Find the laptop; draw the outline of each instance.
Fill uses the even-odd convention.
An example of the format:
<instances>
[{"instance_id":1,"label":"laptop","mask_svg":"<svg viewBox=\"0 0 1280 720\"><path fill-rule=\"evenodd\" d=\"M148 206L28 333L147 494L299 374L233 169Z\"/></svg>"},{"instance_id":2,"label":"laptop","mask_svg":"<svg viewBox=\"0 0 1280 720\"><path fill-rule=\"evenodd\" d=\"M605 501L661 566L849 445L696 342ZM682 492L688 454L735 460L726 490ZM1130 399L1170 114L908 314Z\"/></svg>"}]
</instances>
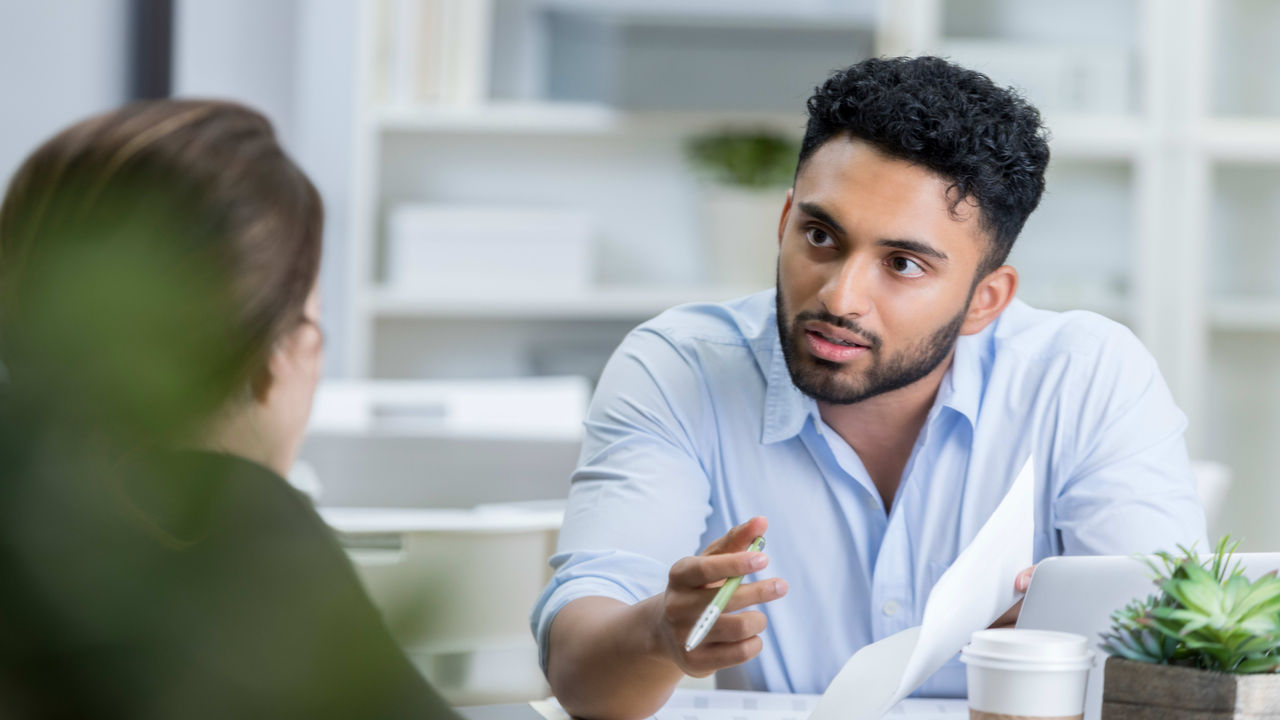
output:
<instances>
[{"instance_id":1,"label":"laptop","mask_svg":"<svg viewBox=\"0 0 1280 720\"><path fill-rule=\"evenodd\" d=\"M1153 582L1153 572L1142 559L1126 556L1068 556L1047 558L1038 564L1025 597L1016 628L1072 632L1089 638L1098 656L1088 680L1084 720L1100 720L1104 666L1107 654L1098 647L1101 642L1100 635L1110 629L1110 614L1132 601L1159 592ZM1280 570L1280 553L1238 553L1233 556L1231 567L1239 560L1246 576L1252 580L1271 570Z\"/></svg>"}]
</instances>

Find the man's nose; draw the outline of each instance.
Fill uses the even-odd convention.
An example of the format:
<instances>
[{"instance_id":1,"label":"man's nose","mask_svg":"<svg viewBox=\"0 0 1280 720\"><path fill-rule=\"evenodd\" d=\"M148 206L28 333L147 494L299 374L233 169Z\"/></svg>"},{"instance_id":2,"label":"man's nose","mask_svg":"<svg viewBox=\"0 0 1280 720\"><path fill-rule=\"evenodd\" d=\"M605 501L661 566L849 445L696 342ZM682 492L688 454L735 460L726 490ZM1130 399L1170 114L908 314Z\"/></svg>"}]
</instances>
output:
<instances>
[{"instance_id":1,"label":"man's nose","mask_svg":"<svg viewBox=\"0 0 1280 720\"><path fill-rule=\"evenodd\" d=\"M871 306L870 290L873 283L872 273L875 264L870 259L851 256L840 265L838 270L829 277L820 292L819 299L829 313L842 317L861 317L867 315Z\"/></svg>"}]
</instances>

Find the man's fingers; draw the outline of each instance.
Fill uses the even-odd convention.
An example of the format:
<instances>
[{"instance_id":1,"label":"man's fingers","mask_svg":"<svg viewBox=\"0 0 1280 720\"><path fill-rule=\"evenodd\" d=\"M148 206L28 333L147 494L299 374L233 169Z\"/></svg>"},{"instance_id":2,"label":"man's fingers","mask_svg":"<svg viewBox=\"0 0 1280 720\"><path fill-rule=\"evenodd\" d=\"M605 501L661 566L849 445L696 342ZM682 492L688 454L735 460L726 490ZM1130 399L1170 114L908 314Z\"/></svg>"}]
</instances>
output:
<instances>
[{"instance_id":1,"label":"man's fingers","mask_svg":"<svg viewBox=\"0 0 1280 720\"><path fill-rule=\"evenodd\" d=\"M686 656L686 667L688 672L697 676L703 676L720 669L744 663L759 654L763 646L761 638L757 635L738 642L705 644L700 646Z\"/></svg>"},{"instance_id":2,"label":"man's fingers","mask_svg":"<svg viewBox=\"0 0 1280 720\"><path fill-rule=\"evenodd\" d=\"M740 613L722 615L708 633L704 641L709 644L729 642L738 642L763 633L767 626L767 619L763 612L756 611L749 611Z\"/></svg>"},{"instance_id":3,"label":"man's fingers","mask_svg":"<svg viewBox=\"0 0 1280 720\"><path fill-rule=\"evenodd\" d=\"M741 585L731 597L722 614L722 618L745 608L775 600L786 594L788 585L777 577ZM669 600L667 608L668 617L672 622L685 623L691 626L701 615L715 596L716 589L685 592L677 599Z\"/></svg>"},{"instance_id":4,"label":"man's fingers","mask_svg":"<svg viewBox=\"0 0 1280 720\"><path fill-rule=\"evenodd\" d=\"M1015 581L1015 590L1018 592L1024 592L1028 589L1036 566L1033 566L1026 568L1017 575Z\"/></svg>"},{"instance_id":5,"label":"man's fingers","mask_svg":"<svg viewBox=\"0 0 1280 720\"><path fill-rule=\"evenodd\" d=\"M669 573L670 585L691 588L700 588L727 578L750 574L766 568L769 558L761 552L738 552L734 553L682 558L674 564Z\"/></svg>"},{"instance_id":6,"label":"man's fingers","mask_svg":"<svg viewBox=\"0 0 1280 720\"><path fill-rule=\"evenodd\" d=\"M739 552L746 549L756 537L763 536L767 530L768 524L766 517L757 516L731 529L723 536L714 541L701 554L705 556L723 553Z\"/></svg>"},{"instance_id":7,"label":"man's fingers","mask_svg":"<svg viewBox=\"0 0 1280 720\"><path fill-rule=\"evenodd\" d=\"M741 585L731 598L726 606L725 613L732 613L744 608L778 599L786 594L788 587L784 580L777 578L772 578Z\"/></svg>"}]
</instances>

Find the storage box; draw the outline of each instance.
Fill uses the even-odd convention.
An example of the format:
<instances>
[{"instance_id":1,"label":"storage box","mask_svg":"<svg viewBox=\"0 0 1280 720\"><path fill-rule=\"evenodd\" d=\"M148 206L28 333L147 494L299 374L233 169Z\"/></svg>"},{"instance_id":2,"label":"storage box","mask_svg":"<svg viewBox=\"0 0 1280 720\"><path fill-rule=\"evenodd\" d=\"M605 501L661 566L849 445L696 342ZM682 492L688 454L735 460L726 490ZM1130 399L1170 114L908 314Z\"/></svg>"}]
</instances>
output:
<instances>
[{"instance_id":1,"label":"storage box","mask_svg":"<svg viewBox=\"0 0 1280 720\"><path fill-rule=\"evenodd\" d=\"M387 229L386 282L394 291L421 296L514 294L536 292L562 293L582 290L591 284L593 273L592 221L587 213L569 209L413 204L394 206L389 215Z\"/></svg>"},{"instance_id":2,"label":"storage box","mask_svg":"<svg viewBox=\"0 0 1280 720\"><path fill-rule=\"evenodd\" d=\"M585 378L553 377L498 380L327 380L320 385L299 462L289 477L307 477L309 489L324 506L465 508L486 503L566 498L571 474L578 458L590 388Z\"/></svg>"}]
</instances>

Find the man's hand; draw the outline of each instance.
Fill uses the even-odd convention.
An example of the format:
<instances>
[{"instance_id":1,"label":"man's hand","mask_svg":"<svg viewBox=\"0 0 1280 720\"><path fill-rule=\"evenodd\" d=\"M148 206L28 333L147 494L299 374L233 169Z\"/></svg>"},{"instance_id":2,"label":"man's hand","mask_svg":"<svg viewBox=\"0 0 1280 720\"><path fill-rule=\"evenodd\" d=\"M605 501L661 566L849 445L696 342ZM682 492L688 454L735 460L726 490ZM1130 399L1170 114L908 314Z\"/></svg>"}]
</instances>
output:
<instances>
[{"instance_id":1,"label":"man's hand","mask_svg":"<svg viewBox=\"0 0 1280 720\"><path fill-rule=\"evenodd\" d=\"M1023 600L1019 599L1015 604L991 625L990 629L1013 627L1018 619ZM1020 572L1015 578L1015 592L1025 593L1029 586L1035 568L1034 564Z\"/></svg>"},{"instance_id":2,"label":"man's hand","mask_svg":"<svg viewBox=\"0 0 1280 720\"><path fill-rule=\"evenodd\" d=\"M666 591L631 605L606 597L586 596L569 602L558 612L549 632L547 674L553 692L570 715L608 720L633 720L650 717L662 706L684 674L700 676L749 660L761 651L766 619L761 611L735 611L779 598L787 592L786 583L776 578L740 585L702 644L687 654L683 647L697 620L726 578L758 572L769 564L763 553L743 551L766 530L767 521L760 516L734 528L710 545L700 556L680 559L670 569Z\"/></svg>"},{"instance_id":3,"label":"man's hand","mask_svg":"<svg viewBox=\"0 0 1280 720\"><path fill-rule=\"evenodd\" d=\"M684 645L696 622L716 593L716 589L728 578L758 572L768 565L768 557L760 552L744 552L755 538L765 534L767 519L756 516L710 544L699 556L683 558L674 564L669 573L669 584L659 603L655 604L654 632L657 652L689 675L703 677L719 669L743 663L757 655L763 646L759 636L765 629L768 621L761 611L733 612L782 597L788 591L785 581L775 578L742 584L733 595L724 611L701 644L690 652L685 652Z\"/></svg>"}]
</instances>

